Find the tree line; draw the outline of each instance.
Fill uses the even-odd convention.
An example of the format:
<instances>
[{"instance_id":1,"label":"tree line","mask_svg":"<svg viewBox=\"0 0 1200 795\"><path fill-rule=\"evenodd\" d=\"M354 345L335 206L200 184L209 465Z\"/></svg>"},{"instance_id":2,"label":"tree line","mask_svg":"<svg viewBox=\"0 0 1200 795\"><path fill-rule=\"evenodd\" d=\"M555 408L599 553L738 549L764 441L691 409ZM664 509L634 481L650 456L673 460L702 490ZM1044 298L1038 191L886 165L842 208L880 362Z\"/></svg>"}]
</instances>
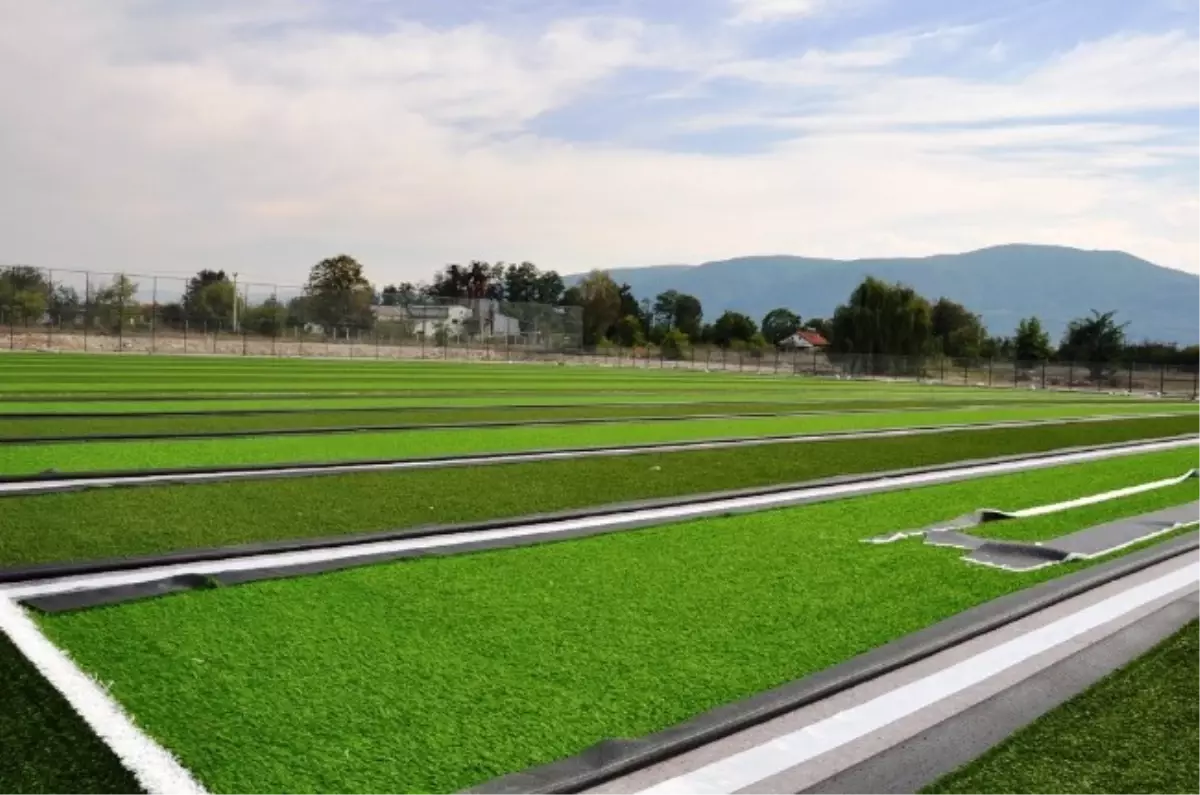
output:
<instances>
[{"instance_id":1,"label":"tree line","mask_svg":"<svg viewBox=\"0 0 1200 795\"><path fill-rule=\"evenodd\" d=\"M146 311L156 311L163 324L210 323L266 335L314 323L326 328L371 329L376 325L380 306L414 305L434 299L453 299L479 310L483 301L495 302L503 313L516 318L523 328L552 325L558 308L581 307L581 343L586 347L655 345L668 358L682 358L693 345L707 345L761 355L801 331L813 331L827 339L831 353L979 360L997 358L1032 362L1053 360L1087 362L1097 366L1135 362L1153 365L1197 365L1200 348L1161 342L1130 342L1114 311L1096 312L1071 320L1056 345L1038 317L1022 318L1009 334L991 334L978 314L944 296L931 301L908 286L867 276L829 318L806 318L785 306L772 309L759 320L729 309L708 323L700 299L673 289L639 300L628 283L616 283L606 271L591 271L569 287L555 270L542 270L532 263L476 262L446 265L427 283L388 284L378 289L366 278L362 264L344 253L313 265L300 294L284 302L274 295L252 306L239 294L233 278L223 270L202 270L188 281L181 299L150 308L136 301L138 285L122 274L95 288L83 301L70 285L51 284L41 269L25 266L0 267L0 308L8 316L63 325L73 323L87 311L92 323L108 327Z\"/></svg>"}]
</instances>

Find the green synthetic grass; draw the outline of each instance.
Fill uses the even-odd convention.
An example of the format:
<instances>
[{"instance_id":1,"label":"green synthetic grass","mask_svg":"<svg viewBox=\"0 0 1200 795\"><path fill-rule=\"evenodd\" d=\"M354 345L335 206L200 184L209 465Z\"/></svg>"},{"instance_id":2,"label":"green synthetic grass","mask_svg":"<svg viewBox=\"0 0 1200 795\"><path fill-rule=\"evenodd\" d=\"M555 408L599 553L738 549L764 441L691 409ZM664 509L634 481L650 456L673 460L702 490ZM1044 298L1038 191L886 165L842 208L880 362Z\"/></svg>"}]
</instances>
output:
<instances>
[{"instance_id":1,"label":"green synthetic grass","mask_svg":"<svg viewBox=\"0 0 1200 795\"><path fill-rule=\"evenodd\" d=\"M422 406L348 410L328 409L323 404L305 409L285 406L251 415L217 410L200 414L143 413L139 415L25 417L0 415L0 440L111 434L153 434L165 436L227 432L264 432L295 429L325 429L342 427L406 425L410 426L498 422L568 421L582 419L680 417L708 414L731 416L760 413L841 412L891 410L945 410L974 407L984 408L1023 405L1016 401L993 402L958 400L921 401L901 399L879 400L854 399L829 401L813 400L782 402L685 402L559 406L506 406L448 407ZM1084 414L1094 410L1112 413L1150 413L1181 410L1175 405L1130 402L1108 403L1092 401L1076 404ZM1029 404L1054 409L1060 405L1043 401Z\"/></svg>"},{"instance_id":2,"label":"green synthetic grass","mask_svg":"<svg viewBox=\"0 0 1200 795\"><path fill-rule=\"evenodd\" d=\"M663 443L737 437L752 437L1010 421L1048 420L1124 413L1124 407L1070 405L1026 407L835 415L677 420L566 426L540 425L521 427L419 430L181 440L63 442L0 446L0 475L30 474L52 470L63 473L103 470L144 470L181 467L204 467L388 459Z\"/></svg>"},{"instance_id":3,"label":"green synthetic grass","mask_svg":"<svg viewBox=\"0 0 1200 795\"><path fill-rule=\"evenodd\" d=\"M127 487L0 498L5 527L0 535L0 566L144 554L272 540L302 538L518 516L635 500L804 481L838 474L861 473L1196 432L1197 420L1191 416L1004 429L964 430L922 436L777 444L750 447L394 472L314 476L198 484Z\"/></svg>"},{"instance_id":4,"label":"green synthetic grass","mask_svg":"<svg viewBox=\"0 0 1200 795\"><path fill-rule=\"evenodd\" d=\"M1154 649L1020 731L977 760L938 781L924 791L933 793L1196 793L1200 787L1200 637L1195 620Z\"/></svg>"},{"instance_id":5,"label":"green synthetic grass","mask_svg":"<svg viewBox=\"0 0 1200 795\"><path fill-rule=\"evenodd\" d=\"M966 565L959 551L916 544L863 545L862 538L959 514L982 504L1034 505L1175 471L1180 462L1165 455L1101 462L734 517L716 518L534 547L380 565L323 575L198 592L40 618L48 635L103 681L124 706L214 791L454 791L502 774L561 758L608 737L636 737L840 662L990 599L1078 569L1080 563L1019 574Z\"/></svg>"},{"instance_id":6,"label":"green synthetic grass","mask_svg":"<svg viewBox=\"0 0 1200 795\"><path fill-rule=\"evenodd\" d=\"M1198 480L1192 479L1180 484L1100 503L1036 517L1005 520L981 525L968 531L973 535L1022 542L1044 541L1064 535L1075 530L1099 525L1127 517L1132 517L1196 501L1198 497ZM1195 468L1197 461L1193 451L1190 467L1173 474L1180 474L1188 468ZM1162 477L1149 480L1163 479L1172 475L1168 473ZM1136 485L1132 482L1124 485Z\"/></svg>"},{"instance_id":7,"label":"green synthetic grass","mask_svg":"<svg viewBox=\"0 0 1200 795\"><path fill-rule=\"evenodd\" d=\"M125 793L142 791L135 780L54 688L46 682L4 634L0 632L0 793Z\"/></svg>"}]
</instances>

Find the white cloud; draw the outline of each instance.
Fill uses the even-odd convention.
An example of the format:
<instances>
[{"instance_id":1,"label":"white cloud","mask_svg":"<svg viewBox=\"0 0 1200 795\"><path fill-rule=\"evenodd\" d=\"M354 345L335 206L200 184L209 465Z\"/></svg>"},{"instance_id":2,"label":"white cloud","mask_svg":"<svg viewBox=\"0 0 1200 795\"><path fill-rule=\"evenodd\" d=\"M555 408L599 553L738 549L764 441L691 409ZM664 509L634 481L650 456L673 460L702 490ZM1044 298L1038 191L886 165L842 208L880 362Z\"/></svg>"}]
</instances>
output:
<instances>
[{"instance_id":1,"label":"white cloud","mask_svg":"<svg viewBox=\"0 0 1200 795\"><path fill-rule=\"evenodd\" d=\"M828 0L732 0L732 21L742 23L753 23L772 22L782 19L812 17L828 4Z\"/></svg>"},{"instance_id":2,"label":"white cloud","mask_svg":"<svg viewBox=\"0 0 1200 795\"><path fill-rule=\"evenodd\" d=\"M247 35L243 26L271 19L233 4L199 20L138 18L132 5L86 0L31 4L0 0L0 102L9 112L0 132L0 231L5 259L49 266L187 273L210 265L239 271L244 278L295 284L319 257L346 250L362 259L375 280L425 279L444 262L474 258L528 259L567 272L607 266L700 260L767 251L839 256L928 254L1021 240L1124 250L1173 266L1198 269L1196 185L1177 169L1149 177L1144 166L1178 163L1196 145L1150 123L1045 123L1043 115L1195 106L1195 41L1181 34L1117 38L1082 45L1039 68L995 82L888 76L883 70L926 40L903 36L868 40L841 51L812 52L781 62L737 60L634 20L565 19L527 36L505 35L478 24L440 30L401 21L374 33L330 33L309 25L269 38ZM774 91L823 90L819 112L783 120L737 113L708 123L769 123L790 127L799 137L768 153L752 156L682 154L547 140L526 131L536 115L564 106L627 67L684 65L700 76L737 75ZM1024 125L946 130L908 126L935 121L989 122L1025 118Z\"/></svg>"}]
</instances>

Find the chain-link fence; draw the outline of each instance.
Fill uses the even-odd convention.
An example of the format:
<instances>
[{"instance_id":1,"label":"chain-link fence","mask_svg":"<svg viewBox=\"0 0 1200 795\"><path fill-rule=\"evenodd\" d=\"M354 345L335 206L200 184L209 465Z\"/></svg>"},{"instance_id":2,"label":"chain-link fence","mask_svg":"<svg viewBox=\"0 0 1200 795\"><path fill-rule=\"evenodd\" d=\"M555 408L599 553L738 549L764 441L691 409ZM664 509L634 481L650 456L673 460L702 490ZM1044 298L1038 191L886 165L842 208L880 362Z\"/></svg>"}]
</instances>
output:
<instances>
[{"instance_id":1,"label":"chain-link fence","mask_svg":"<svg viewBox=\"0 0 1200 795\"><path fill-rule=\"evenodd\" d=\"M0 269L0 349L29 350L407 359L539 360L620 367L669 368L854 379L887 379L968 386L1127 392L1196 398L1198 365L1174 366L1114 362L1105 364L832 353L822 349L724 348L702 345L583 348L583 309L487 299L443 299L410 294L374 295L368 289L318 294L301 287L222 281L200 284L186 278L12 267Z\"/></svg>"},{"instance_id":2,"label":"chain-link fence","mask_svg":"<svg viewBox=\"0 0 1200 795\"><path fill-rule=\"evenodd\" d=\"M963 386L1120 392L1196 398L1198 388L1198 365L1172 366L1117 362L1099 364L1053 361L1017 361L1005 359L897 356L831 352L820 348L788 349L737 347L723 348L699 345L678 349L649 346L634 348L602 346L571 356L577 361L611 366L739 372L766 375L796 375L842 379L890 380Z\"/></svg>"},{"instance_id":3,"label":"chain-link fence","mask_svg":"<svg viewBox=\"0 0 1200 795\"><path fill-rule=\"evenodd\" d=\"M480 359L523 360L553 358L581 348L582 309L487 299L442 299L413 294L377 295L366 289L320 292L301 287L217 280L206 283L179 277L12 267L0 268L0 348L23 350L411 359Z\"/></svg>"}]
</instances>

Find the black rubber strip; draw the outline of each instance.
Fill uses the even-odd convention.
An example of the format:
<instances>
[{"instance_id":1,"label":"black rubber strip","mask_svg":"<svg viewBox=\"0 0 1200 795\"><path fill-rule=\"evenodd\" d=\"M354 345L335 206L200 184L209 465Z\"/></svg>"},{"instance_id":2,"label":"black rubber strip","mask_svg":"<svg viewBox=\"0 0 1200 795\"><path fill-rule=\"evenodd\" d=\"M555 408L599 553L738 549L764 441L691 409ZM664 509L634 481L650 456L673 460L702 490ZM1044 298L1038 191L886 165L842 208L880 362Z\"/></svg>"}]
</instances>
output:
<instances>
[{"instance_id":1,"label":"black rubber strip","mask_svg":"<svg viewBox=\"0 0 1200 795\"><path fill-rule=\"evenodd\" d=\"M174 483L170 478L203 475L215 476L201 481L182 479L177 483L209 483L222 481L352 474L373 467L408 464L424 469L495 464L526 463L569 455L595 457L634 455L642 453L671 452L794 443L801 444L831 441L941 434L972 431L1017 429L1044 426L1125 421L1142 417L1093 417L1070 419L906 426L871 430L733 437L588 447L546 448L509 452L498 451L409 458L357 459L338 461L280 462L239 466L174 467L139 470L99 470L75 472L46 471L0 477L0 487L6 484L47 482L47 487L8 492L0 490L0 498L72 491L97 487L107 488L164 485ZM1138 439L1136 444L1192 438L1193 434ZM92 484L88 482L128 478L133 482ZM148 483L131 480L144 477L162 478Z\"/></svg>"},{"instance_id":2,"label":"black rubber strip","mask_svg":"<svg viewBox=\"0 0 1200 795\"><path fill-rule=\"evenodd\" d=\"M605 504L577 509L444 525L430 525L381 531L360 532L331 536L273 541L137 556L27 565L0 569L0 583L31 581L252 556L265 554L338 547L373 542L501 529L522 525L589 518L613 513L701 504L743 497L765 496L789 491L858 483L905 476L940 472L984 465L1040 460L1074 453L1115 449L1145 444L1143 440L1001 456L983 459L967 459L909 468L838 475L806 481Z\"/></svg>"},{"instance_id":3,"label":"black rubber strip","mask_svg":"<svg viewBox=\"0 0 1200 795\"><path fill-rule=\"evenodd\" d=\"M1194 593L1171 602L1152 613L1001 692L957 714L918 735L802 790L806 793L914 793L977 758L1013 734L1152 649L1200 616L1200 607Z\"/></svg>"},{"instance_id":4,"label":"black rubber strip","mask_svg":"<svg viewBox=\"0 0 1200 795\"><path fill-rule=\"evenodd\" d=\"M708 711L677 725L637 739L608 739L565 759L488 781L467 790L472 793L575 793L644 768L820 700L930 656L1094 588L1172 558L1200 549L1200 534L1192 533L1096 566L985 603L840 664L782 686Z\"/></svg>"}]
</instances>

